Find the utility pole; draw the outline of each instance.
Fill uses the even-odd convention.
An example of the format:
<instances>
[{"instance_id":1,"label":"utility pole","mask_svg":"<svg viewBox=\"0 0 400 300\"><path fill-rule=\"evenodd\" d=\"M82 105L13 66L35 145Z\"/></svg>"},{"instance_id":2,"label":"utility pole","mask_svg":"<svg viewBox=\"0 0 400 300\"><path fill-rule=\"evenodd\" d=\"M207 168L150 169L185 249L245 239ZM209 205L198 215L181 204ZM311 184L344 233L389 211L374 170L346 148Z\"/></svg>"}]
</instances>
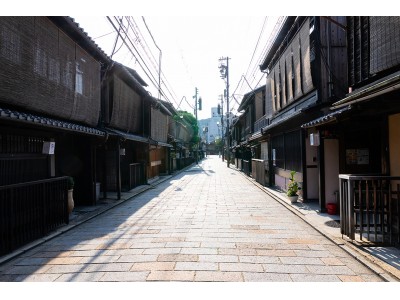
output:
<instances>
[{"instance_id":1,"label":"utility pole","mask_svg":"<svg viewBox=\"0 0 400 300\"><path fill-rule=\"evenodd\" d=\"M195 100L194 111L196 120L196 124L198 127L198 117L197 113L198 109L197 110L198 100L198 89L199 88L195 87L195 95L193 97ZM197 142L197 147L195 155L196 163L197 165L198 161L198 149L199 145Z\"/></svg>"},{"instance_id":2,"label":"utility pole","mask_svg":"<svg viewBox=\"0 0 400 300\"><path fill-rule=\"evenodd\" d=\"M219 60L221 64L219 66L222 79L226 79L226 91L225 96L227 100L226 117L226 121L227 125L226 127L226 131L227 139L226 137L227 157L227 167L229 167L230 161L230 142L229 121L229 61L230 57L221 57Z\"/></svg>"},{"instance_id":3,"label":"utility pole","mask_svg":"<svg viewBox=\"0 0 400 300\"><path fill-rule=\"evenodd\" d=\"M221 108L220 112L221 118L221 133L222 149L221 148L222 156L222 161L224 161L224 156L225 158L224 151L225 143L224 132L223 127L224 129L224 120L223 115L224 117L223 110L223 104L224 100L223 95L220 95L219 98L221 102Z\"/></svg>"}]
</instances>

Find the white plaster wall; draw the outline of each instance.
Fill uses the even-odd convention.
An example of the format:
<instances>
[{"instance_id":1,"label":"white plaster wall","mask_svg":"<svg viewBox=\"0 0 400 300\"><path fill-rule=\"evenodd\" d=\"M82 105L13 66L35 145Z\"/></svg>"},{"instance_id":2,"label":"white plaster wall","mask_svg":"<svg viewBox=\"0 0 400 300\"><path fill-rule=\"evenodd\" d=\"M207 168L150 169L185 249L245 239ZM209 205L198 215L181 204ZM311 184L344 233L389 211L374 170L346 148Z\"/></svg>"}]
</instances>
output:
<instances>
[{"instance_id":1,"label":"white plaster wall","mask_svg":"<svg viewBox=\"0 0 400 300\"><path fill-rule=\"evenodd\" d=\"M336 139L324 139L325 159L324 158L325 168L325 203L336 203L335 195L334 192L339 190L339 141Z\"/></svg>"}]
</instances>

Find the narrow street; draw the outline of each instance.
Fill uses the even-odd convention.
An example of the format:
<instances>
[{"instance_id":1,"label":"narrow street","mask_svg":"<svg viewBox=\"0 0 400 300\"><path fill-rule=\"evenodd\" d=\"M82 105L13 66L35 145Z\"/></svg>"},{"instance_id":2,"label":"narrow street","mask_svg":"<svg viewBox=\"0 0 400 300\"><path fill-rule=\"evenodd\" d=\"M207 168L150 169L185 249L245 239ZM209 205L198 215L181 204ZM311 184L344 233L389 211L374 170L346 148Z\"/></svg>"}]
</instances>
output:
<instances>
[{"instance_id":1,"label":"narrow street","mask_svg":"<svg viewBox=\"0 0 400 300\"><path fill-rule=\"evenodd\" d=\"M218 156L209 156L197 165L161 184L53 239L0 266L0 281L43 281L47 282L60 281L110 282L145 281L264 281L284 282L293 281L331 282L350 281L383 281L374 273L249 181L239 172L226 166Z\"/></svg>"}]
</instances>

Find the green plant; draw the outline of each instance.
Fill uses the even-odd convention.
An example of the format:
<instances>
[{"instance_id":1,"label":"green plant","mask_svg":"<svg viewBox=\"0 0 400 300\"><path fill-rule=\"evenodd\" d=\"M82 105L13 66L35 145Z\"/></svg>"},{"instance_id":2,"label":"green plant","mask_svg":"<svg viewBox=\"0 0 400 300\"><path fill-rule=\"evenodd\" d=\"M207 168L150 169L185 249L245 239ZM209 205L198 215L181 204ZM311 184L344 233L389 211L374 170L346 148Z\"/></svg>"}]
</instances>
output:
<instances>
[{"instance_id":1,"label":"green plant","mask_svg":"<svg viewBox=\"0 0 400 300\"><path fill-rule=\"evenodd\" d=\"M69 176L68 179L68 190L70 190L74 188L74 181L73 177Z\"/></svg>"},{"instance_id":2,"label":"green plant","mask_svg":"<svg viewBox=\"0 0 400 300\"><path fill-rule=\"evenodd\" d=\"M288 185L287 194L287 196L292 197L292 196L296 196L299 190L301 190L301 188L298 183L298 182L295 181L294 176L296 173L296 171L292 171L290 172L291 176L290 181Z\"/></svg>"}]
</instances>

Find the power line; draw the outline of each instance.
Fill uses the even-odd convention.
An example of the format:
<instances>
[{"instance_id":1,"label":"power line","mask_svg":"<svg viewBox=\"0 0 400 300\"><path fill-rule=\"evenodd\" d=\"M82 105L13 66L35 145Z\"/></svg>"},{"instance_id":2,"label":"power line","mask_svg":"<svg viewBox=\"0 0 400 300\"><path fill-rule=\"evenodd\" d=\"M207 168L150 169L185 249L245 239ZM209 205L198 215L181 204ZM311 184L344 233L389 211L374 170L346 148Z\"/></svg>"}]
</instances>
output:
<instances>
[{"instance_id":1,"label":"power line","mask_svg":"<svg viewBox=\"0 0 400 300\"><path fill-rule=\"evenodd\" d=\"M129 22L134 31L138 41L144 51L150 62L153 66L157 73L157 69L154 63L156 60L144 36L141 32L139 27L135 21L133 17L129 17ZM159 77L163 78L160 81L160 86L161 88L161 83L163 83L167 91L176 104L177 104L177 100L176 102L177 97L166 77L163 71L161 70ZM156 44L153 36L150 31L149 33L153 41ZM147 23L144 24L149 32L149 26L148 28ZM171 102L167 97L167 99L171 104ZM151 57L149 56L148 52L150 53ZM147 46L148 50L147 52L146 48ZM143 40L144 44L142 42ZM156 47L158 47L157 44ZM167 86L169 85L170 87Z\"/></svg>"},{"instance_id":2,"label":"power line","mask_svg":"<svg viewBox=\"0 0 400 300\"><path fill-rule=\"evenodd\" d=\"M131 53L137 60L138 63L146 75L154 86L157 87L156 78L155 80L154 76L149 68L132 41L131 37L130 36L127 32L123 25L121 26L121 27L126 35L126 39L122 37L120 32L118 33L125 44ZM114 28L116 31L117 29L113 21L108 17L107 18L108 20ZM123 24L115 17L114 18L119 26ZM161 92L166 99L168 99L168 97L161 90ZM129 42L132 47L131 48L126 40L130 41ZM137 57L138 57L140 58L140 61ZM136 51L133 51L132 48ZM135 53L136 52L137 56L136 56Z\"/></svg>"},{"instance_id":3,"label":"power line","mask_svg":"<svg viewBox=\"0 0 400 300\"><path fill-rule=\"evenodd\" d=\"M260 40L265 28L265 26L268 20L268 16L266 17L265 17L262 28L260 33L255 47L253 53L248 67L246 71L245 75L246 77L249 70L255 54L259 44Z\"/></svg>"}]
</instances>

